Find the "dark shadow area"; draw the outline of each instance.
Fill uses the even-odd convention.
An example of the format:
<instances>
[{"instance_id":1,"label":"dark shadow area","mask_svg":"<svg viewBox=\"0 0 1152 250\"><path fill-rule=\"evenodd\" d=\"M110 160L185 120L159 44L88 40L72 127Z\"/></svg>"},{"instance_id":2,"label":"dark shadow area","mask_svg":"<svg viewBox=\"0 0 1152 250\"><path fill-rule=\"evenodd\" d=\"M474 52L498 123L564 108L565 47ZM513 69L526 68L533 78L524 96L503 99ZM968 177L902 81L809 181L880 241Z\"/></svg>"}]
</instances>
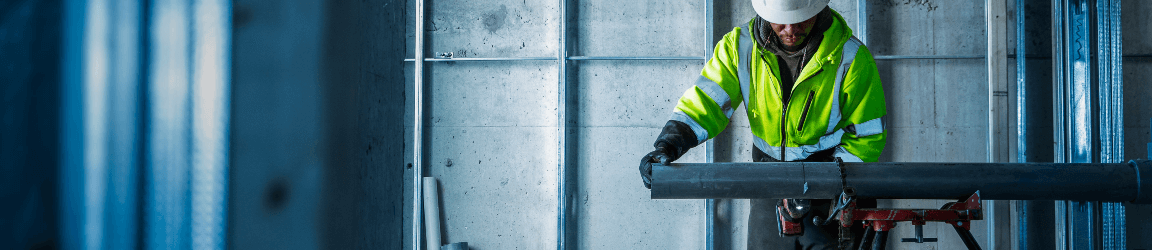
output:
<instances>
[{"instance_id":1,"label":"dark shadow area","mask_svg":"<svg viewBox=\"0 0 1152 250\"><path fill-rule=\"evenodd\" d=\"M0 104L0 161L0 210L0 249L60 249L59 234L58 196L60 142L59 138L61 53L63 9L61 1L51 0L18 0L14 1L0 1Z\"/></svg>"},{"instance_id":2,"label":"dark shadow area","mask_svg":"<svg viewBox=\"0 0 1152 250\"><path fill-rule=\"evenodd\" d=\"M403 240L404 177L405 161L404 117L405 85L403 56L406 50L404 33L405 2L401 0L374 0L370 1L326 1L327 12L322 43L321 72L325 144L327 153L322 190L320 235L322 249L401 249Z\"/></svg>"}]
</instances>

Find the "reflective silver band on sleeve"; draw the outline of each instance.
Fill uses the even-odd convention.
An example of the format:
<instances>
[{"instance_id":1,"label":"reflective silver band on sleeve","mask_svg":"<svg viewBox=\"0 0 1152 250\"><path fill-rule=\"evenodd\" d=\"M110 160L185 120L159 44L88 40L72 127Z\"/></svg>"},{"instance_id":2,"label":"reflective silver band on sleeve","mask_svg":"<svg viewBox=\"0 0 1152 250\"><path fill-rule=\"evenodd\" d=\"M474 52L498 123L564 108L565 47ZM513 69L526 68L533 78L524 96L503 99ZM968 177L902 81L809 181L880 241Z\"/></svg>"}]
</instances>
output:
<instances>
[{"instance_id":1,"label":"reflective silver band on sleeve","mask_svg":"<svg viewBox=\"0 0 1152 250\"><path fill-rule=\"evenodd\" d=\"M879 134L884 132L884 125L881 117L870 120L866 122L854 125L857 137L861 137L874 135Z\"/></svg>"},{"instance_id":2,"label":"reflective silver band on sleeve","mask_svg":"<svg viewBox=\"0 0 1152 250\"><path fill-rule=\"evenodd\" d=\"M719 84L704 76L700 76L698 80L696 81L695 86L706 94L717 104L725 115L730 119L734 110L731 106L731 100L729 96Z\"/></svg>"},{"instance_id":3,"label":"reflective silver band on sleeve","mask_svg":"<svg viewBox=\"0 0 1152 250\"><path fill-rule=\"evenodd\" d=\"M859 48L863 43L853 36L848 39L842 46L841 62L837 70L833 92L831 109L829 112L828 126L827 127L826 134L832 133L842 118L839 99L842 85L848 71Z\"/></svg>"},{"instance_id":4,"label":"reflective silver band on sleeve","mask_svg":"<svg viewBox=\"0 0 1152 250\"><path fill-rule=\"evenodd\" d=\"M686 114L678 110L674 111L669 120L673 120L681 122L689 126L697 136L697 143L702 143L707 140L709 135L707 130L700 125L692 118Z\"/></svg>"}]
</instances>

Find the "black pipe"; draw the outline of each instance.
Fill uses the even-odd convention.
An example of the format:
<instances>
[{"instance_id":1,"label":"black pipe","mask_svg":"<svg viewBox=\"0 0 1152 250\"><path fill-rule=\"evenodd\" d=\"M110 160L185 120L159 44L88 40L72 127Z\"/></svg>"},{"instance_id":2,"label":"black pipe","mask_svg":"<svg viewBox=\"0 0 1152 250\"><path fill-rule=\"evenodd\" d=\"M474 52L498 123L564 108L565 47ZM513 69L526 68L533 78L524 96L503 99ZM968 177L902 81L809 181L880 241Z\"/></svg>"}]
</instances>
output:
<instances>
[{"instance_id":1,"label":"black pipe","mask_svg":"<svg viewBox=\"0 0 1152 250\"><path fill-rule=\"evenodd\" d=\"M905 199L961 199L979 191L983 200L1060 200L1152 203L1152 162L1144 159L1127 163L850 163L818 162L752 163L694 163L663 165L653 165L652 199L771 199L788 198L811 199L829 199L841 194L845 184L853 189L858 198Z\"/></svg>"}]
</instances>

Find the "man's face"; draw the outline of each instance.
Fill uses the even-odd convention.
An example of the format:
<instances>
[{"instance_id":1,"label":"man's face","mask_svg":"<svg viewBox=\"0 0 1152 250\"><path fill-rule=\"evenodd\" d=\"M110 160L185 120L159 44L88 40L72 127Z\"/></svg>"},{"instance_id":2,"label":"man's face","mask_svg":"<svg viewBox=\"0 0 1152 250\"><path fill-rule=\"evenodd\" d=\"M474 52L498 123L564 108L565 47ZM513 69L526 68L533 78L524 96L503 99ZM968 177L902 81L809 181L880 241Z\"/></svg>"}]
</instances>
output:
<instances>
[{"instance_id":1,"label":"man's face","mask_svg":"<svg viewBox=\"0 0 1152 250\"><path fill-rule=\"evenodd\" d=\"M811 18L797 24L782 24L770 23L771 29L777 34L781 41L786 46L795 46L804 42L805 38L807 38L813 27L816 21L816 15Z\"/></svg>"}]
</instances>

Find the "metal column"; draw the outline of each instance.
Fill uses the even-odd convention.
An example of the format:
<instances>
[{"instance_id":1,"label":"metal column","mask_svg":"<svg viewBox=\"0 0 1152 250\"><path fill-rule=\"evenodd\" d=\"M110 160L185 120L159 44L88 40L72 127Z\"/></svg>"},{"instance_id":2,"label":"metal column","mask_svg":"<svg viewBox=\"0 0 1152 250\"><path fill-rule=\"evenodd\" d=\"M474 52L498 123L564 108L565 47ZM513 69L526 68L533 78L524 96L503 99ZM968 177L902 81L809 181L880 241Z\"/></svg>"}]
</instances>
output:
<instances>
[{"instance_id":1,"label":"metal column","mask_svg":"<svg viewBox=\"0 0 1152 250\"><path fill-rule=\"evenodd\" d=\"M1054 87L1055 95L1054 106L1055 143L1055 161L1073 163L1094 163L1094 141L1092 109L1092 86L1090 36L1090 9L1087 0L1053 0L1053 21ZM1095 213L1099 212L1097 202L1056 201L1056 249L1094 249L1099 240L1095 233Z\"/></svg>"},{"instance_id":2,"label":"metal column","mask_svg":"<svg viewBox=\"0 0 1152 250\"><path fill-rule=\"evenodd\" d=\"M1098 92L1100 163L1106 163L1120 162L1124 160L1124 138L1123 117L1124 111L1121 37L1120 0L1096 0L1097 33L1097 65L1098 73L1097 80ZM1125 210L1123 204L1106 202L1101 204L1100 208L1102 228L1102 239L1103 249L1126 249Z\"/></svg>"}]
</instances>

